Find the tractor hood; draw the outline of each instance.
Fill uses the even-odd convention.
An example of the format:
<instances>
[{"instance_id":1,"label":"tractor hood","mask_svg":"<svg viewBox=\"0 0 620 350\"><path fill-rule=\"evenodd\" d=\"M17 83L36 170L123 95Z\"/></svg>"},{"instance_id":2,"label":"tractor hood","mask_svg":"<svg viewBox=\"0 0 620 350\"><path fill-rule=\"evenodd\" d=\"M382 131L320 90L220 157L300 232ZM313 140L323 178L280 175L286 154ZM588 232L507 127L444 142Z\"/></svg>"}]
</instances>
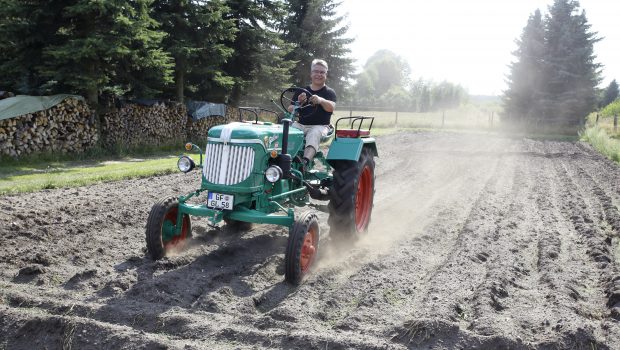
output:
<instances>
[{"instance_id":1,"label":"tractor hood","mask_svg":"<svg viewBox=\"0 0 620 350\"><path fill-rule=\"evenodd\" d=\"M221 142L235 144L260 144L267 150L281 150L282 144L283 125L279 124L259 124L236 122L223 125L215 126L209 129L208 136L208 142ZM300 149L303 143L303 131L293 127L289 127L289 133L288 152L293 155Z\"/></svg>"}]
</instances>

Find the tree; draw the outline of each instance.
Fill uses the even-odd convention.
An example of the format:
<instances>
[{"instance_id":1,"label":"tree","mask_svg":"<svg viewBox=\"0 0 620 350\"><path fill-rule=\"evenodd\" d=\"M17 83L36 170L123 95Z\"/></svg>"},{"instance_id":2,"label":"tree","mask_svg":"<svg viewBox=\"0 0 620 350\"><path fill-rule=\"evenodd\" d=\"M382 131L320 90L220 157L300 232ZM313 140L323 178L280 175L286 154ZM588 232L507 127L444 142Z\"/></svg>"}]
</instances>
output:
<instances>
[{"instance_id":1,"label":"tree","mask_svg":"<svg viewBox=\"0 0 620 350\"><path fill-rule=\"evenodd\" d=\"M364 71L356 76L356 82L354 88L355 94L351 94L351 104L359 106L373 106L377 103L378 99L374 94L375 88L374 83L376 79L373 76L372 72L368 71Z\"/></svg>"},{"instance_id":2,"label":"tree","mask_svg":"<svg viewBox=\"0 0 620 350\"><path fill-rule=\"evenodd\" d=\"M0 66L0 90L15 91L22 94L32 94L37 95L44 92L40 88L45 82L44 78L40 76L39 71L43 58L43 48L56 42L57 38L54 34L62 21L61 13L52 9L64 6L64 0L41 1L24 1L0 0L0 38Z\"/></svg>"},{"instance_id":3,"label":"tree","mask_svg":"<svg viewBox=\"0 0 620 350\"><path fill-rule=\"evenodd\" d=\"M387 91L383 94L381 99L383 104L395 109L400 110L405 110L410 106L411 102L409 93L401 86L393 86Z\"/></svg>"},{"instance_id":4,"label":"tree","mask_svg":"<svg viewBox=\"0 0 620 350\"><path fill-rule=\"evenodd\" d=\"M408 89L409 82L410 68L407 62L403 58L388 50L379 50L369 58L364 66L363 70L358 76L358 81L355 88L359 100L372 102L381 100L383 95L392 89L396 87L404 90Z\"/></svg>"},{"instance_id":5,"label":"tree","mask_svg":"<svg viewBox=\"0 0 620 350\"><path fill-rule=\"evenodd\" d=\"M540 11L536 10L529 18L520 39L516 41L518 48L513 54L518 59L510 65L511 72L507 80L508 88L503 97L505 113L508 120L518 123L533 123L532 119L536 118L542 114L542 109L538 101L543 91L543 83L542 76L544 60L545 47L544 36L544 25Z\"/></svg>"},{"instance_id":6,"label":"tree","mask_svg":"<svg viewBox=\"0 0 620 350\"><path fill-rule=\"evenodd\" d=\"M295 65L291 72L294 85L305 86L309 80L311 61L315 58L325 59L329 66L329 85L336 90L341 100L346 94L349 79L352 73L352 60L349 56L351 50L347 47L354 40L345 37L349 27L342 24L346 17L336 15L336 8L340 5L332 0L293 0L288 3L287 9L288 15L284 20L282 27L284 40L294 45L294 49L285 56L286 60L294 61Z\"/></svg>"},{"instance_id":7,"label":"tree","mask_svg":"<svg viewBox=\"0 0 620 350\"><path fill-rule=\"evenodd\" d=\"M10 39L0 44L0 71L13 81L10 85L25 93L76 93L85 95L90 103L96 103L100 92L131 93L142 96L157 93L160 88L169 81L171 70L170 58L159 46L164 34L156 29L157 24L149 15L150 0L119 1L55 0L50 2L38 1L14 1L2 0L0 14L6 19L0 27L0 34Z\"/></svg>"},{"instance_id":8,"label":"tree","mask_svg":"<svg viewBox=\"0 0 620 350\"><path fill-rule=\"evenodd\" d=\"M563 126L577 126L581 125L585 117L596 105L597 98L596 87L600 80L600 64L594 62L595 58L593 46L600 39L596 37L596 33L590 31L585 12L578 13L579 3L573 0L555 0L545 20L545 49L544 70L542 75L545 80L544 92L541 99L544 104L543 117L545 123Z\"/></svg>"},{"instance_id":9,"label":"tree","mask_svg":"<svg viewBox=\"0 0 620 350\"><path fill-rule=\"evenodd\" d=\"M538 11L529 19L516 52L517 61L511 65L511 72L508 80L509 86L504 96L505 108L507 119L524 123L530 127L551 126L555 128L575 128L581 125L586 115L595 107L600 64L594 62L593 45L600 39L591 31L584 11L579 12L579 3L574 0L555 0L543 22L544 31L541 31L541 23Z\"/></svg>"},{"instance_id":10,"label":"tree","mask_svg":"<svg viewBox=\"0 0 620 350\"><path fill-rule=\"evenodd\" d=\"M157 0L153 2L154 18L161 23L161 30L167 33L162 43L165 50L169 52L174 59L174 94L177 101L183 102L186 94L196 99L203 99L209 89L216 88L231 90L234 80L223 71L222 67L226 61L235 52L223 42L234 40L235 31L233 19L224 19L225 15L229 9L219 0L204 1L192 0Z\"/></svg>"},{"instance_id":11,"label":"tree","mask_svg":"<svg viewBox=\"0 0 620 350\"><path fill-rule=\"evenodd\" d=\"M599 107L603 108L613 102L618 98L619 94L619 87L615 79L608 85L608 86L604 91L603 97L599 106Z\"/></svg>"},{"instance_id":12,"label":"tree","mask_svg":"<svg viewBox=\"0 0 620 350\"><path fill-rule=\"evenodd\" d=\"M89 102L96 103L99 93L106 90L118 94L132 93L136 96L146 97L157 93L158 88L171 81L171 57L159 47L164 34L156 29L157 24L149 15L151 0L97 2L86 0L66 0L64 5L54 9L62 20L57 29L55 42L45 47L43 51L44 64L41 74L48 78L47 85L58 91L69 91L85 94Z\"/></svg>"},{"instance_id":13,"label":"tree","mask_svg":"<svg viewBox=\"0 0 620 350\"><path fill-rule=\"evenodd\" d=\"M458 107L467 95L464 88L459 85L455 85L446 81L444 81L436 85L432 86L431 91L432 104L431 109L436 110Z\"/></svg>"},{"instance_id":14,"label":"tree","mask_svg":"<svg viewBox=\"0 0 620 350\"><path fill-rule=\"evenodd\" d=\"M224 71L233 78L232 90L214 89L210 91L211 100L224 100L232 105L239 105L241 101L263 100L274 96L275 92L286 86L290 79L289 71L294 63L285 61L284 57L290 51L291 47L283 41L276 29L283 19L285 13L282 2L277 0L229 0L225 2L230 10L224 17L233 21L237 33L234 40L225 42L227 46L234 49L234 54L225 62Z\"/></svg>"}]
</instances>

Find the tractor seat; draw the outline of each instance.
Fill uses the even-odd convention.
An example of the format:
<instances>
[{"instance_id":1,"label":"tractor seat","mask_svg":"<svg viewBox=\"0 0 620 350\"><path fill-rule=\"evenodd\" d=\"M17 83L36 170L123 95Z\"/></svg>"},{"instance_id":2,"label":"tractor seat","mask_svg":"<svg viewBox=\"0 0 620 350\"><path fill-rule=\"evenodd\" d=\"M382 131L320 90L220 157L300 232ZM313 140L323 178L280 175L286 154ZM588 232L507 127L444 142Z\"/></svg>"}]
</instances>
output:
<instances>
[{"instance_id":1,"label":"tractor seat","mask_svg":"<svg viewBox=\"0 0 620 350\"><path fill-rule=\"evenodd\" d=\"M327 134L324 136L322 136L320 141L321 145L330 145L334 137L335 131L335 129L333 125L329 124L328 126L327 124L328 129L329 129Z\"/></svg>"},{"instance_id":2,"label":"tractor seat","mask_svg":"<svg viewBox=\"0 0 620 350\"><path fill-rule=\"evenodd\" d=\"M336 137L349 138L368 137L370 134L370 130L362 129L338 129L336 132Z\"/></svg>"}]
</instances>

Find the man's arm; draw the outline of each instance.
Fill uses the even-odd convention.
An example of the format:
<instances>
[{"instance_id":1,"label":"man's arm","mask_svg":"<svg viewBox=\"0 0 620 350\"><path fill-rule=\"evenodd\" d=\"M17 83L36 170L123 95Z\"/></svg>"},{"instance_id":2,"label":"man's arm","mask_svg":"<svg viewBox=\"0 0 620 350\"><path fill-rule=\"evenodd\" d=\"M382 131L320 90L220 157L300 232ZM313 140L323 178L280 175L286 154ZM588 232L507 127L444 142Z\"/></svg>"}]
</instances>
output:
<instances>
[{"instance_id":1,"label":"man's arm","mask_svg":"<svg viewBox=\"0 0 620 350\"><path fill-rule=\"evenodd\" d=\"M301 104L305 101L306 97L306 94L302 92L302 93L299 94L297 93L294 94L290 104L287 109L288 109L289 112L292 113L294 109L294 101L296 100Z\"/></svg>"},{"instance_id":2,"label":"man's arm","mask_svg":"<svg viewBox=\"0 0 620 350\"><path fill-rule=\"evenodd\" d=\"M335 102L321 97L317 95L313 95L310 99L310 101L314 104L320 104L320 105L326 112L330 112L330 113L334 112L335 108Z\"/></svg>"}]
</instances>

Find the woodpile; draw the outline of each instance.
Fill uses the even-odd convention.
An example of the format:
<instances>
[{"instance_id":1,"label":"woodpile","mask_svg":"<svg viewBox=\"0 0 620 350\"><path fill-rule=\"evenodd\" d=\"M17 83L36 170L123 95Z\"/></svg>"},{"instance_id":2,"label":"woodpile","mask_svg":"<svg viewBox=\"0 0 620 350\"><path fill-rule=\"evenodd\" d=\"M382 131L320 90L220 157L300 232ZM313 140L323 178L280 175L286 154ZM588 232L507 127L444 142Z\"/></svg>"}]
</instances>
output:
<instances>
[{"instance_id":1,"label":"woodpile","mask_svg":"<svg viewBox=\"0 0 620 350\"><path fill-rule=\"evenodd\" d=\"M192 118L188 118L187 129L187 133L188 141L195 142L204 141L207 139L208 131L210 128L214 126L228 123L227 118L220 116L212 116L203 118L195 122Z\"/></svg>"},{"instance_id":2,"label":"woodpile","mask_svg":"<svg viewBox=\"0 0 620 350\"><path fill-rule=\"evenodd\" d=\"M191 118L188 118L187 127L187 133L188 141L194 142L205 141L207 137L209 129L214 126L219 125L225 124L234 121L238 121L238 109L234 107L228 106L226 108L226 116L211 116L200 119L196 121Z\"/></svg>"},{"instance_id":3,"label":"woodpile","mask_svg":"<svg viewBox=\"0 0 620 350\"><path fill-rule=\"evenodd\" d=\"M49 109L8 119L0 120L0 154L13 157L17 157L33 153L55 152L70 153L79 153L95 145L98 139L98 134L95 122L95 117L84 100L69 98Z\"/></svg>"},{"instance_id":4,"label":"woodpile","mask_svg":"<svg viewBox=\"0 0 620 350\"><path fill-rule=\"evenodd\" d=\"M143 145L157 145L168 144L175 141L184 141L186 137L187 111L183 104L172 102L159 102L150 106L128 103L119 108L113 110L102 115L102 140L105 147L131 147Z\"/></svg>"},{"instance_id":5,"label":"woodpile","mask_svg":"<svg viewBox=\"0 0 620 350\"><path fill-rule=\"evenodd\" d=\"M139 104L127 103L117 108L110 108L100 118L101 124L97 125L95 115L84 100L69 98L49 109L0 121L0 155L18 157L34 153L56 152L69 153L80 153L96 145L100 137L102 147L112 149L117 147L130 148L137 146L154 146L187 141L199 142L205 140L209 129L214 126L238 120L238 108L226 107L226 116L211 116L195 121L188 116L185 105L173 102L161 102L148 106Z\"/></svg>"}]
</instances>

